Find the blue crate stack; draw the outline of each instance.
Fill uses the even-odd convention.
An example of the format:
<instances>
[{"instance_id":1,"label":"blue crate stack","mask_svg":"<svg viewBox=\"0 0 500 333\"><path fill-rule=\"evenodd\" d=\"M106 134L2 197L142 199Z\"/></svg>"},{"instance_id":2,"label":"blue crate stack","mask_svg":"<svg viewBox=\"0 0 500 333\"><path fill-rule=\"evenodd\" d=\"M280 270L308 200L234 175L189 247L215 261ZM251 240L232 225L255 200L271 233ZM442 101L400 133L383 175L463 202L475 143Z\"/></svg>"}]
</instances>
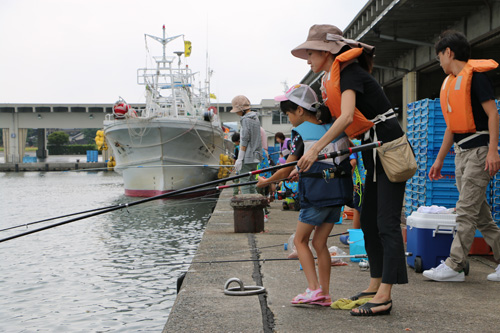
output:
<instances>
[{"instance_id":1,"label":"blue crate stack","mask_svg":"<svg viewBox=\"0 0 500 333\"><path fill-rule=\"evenodd\" d=\"M438 181L429 181L428 174L441 146L446 126L441 110L439 99L425 99L408 104L408 118L407 134L416 156L418 169L414 177L407 181L405 196L405 215L408 216L420 206L428 206L433 205L444 206L448 208L455 207L458 195L455 183L455 168L453 147L446 157L441 172L444 178ZM496 173L489 185L487 191L487 200L491 207L493 218L498 225L500 221L500 174ZM500 113L500 100L495 102Z\"/></svg>"},{"instance_id":2,"label":"blue crate stack","mask_svg":"<svg viewBox=\"0 0 500 333\"><path fill-rule=\"evenodd\" d=\"M488 191L489 197L489 201L491 208L493 220L500 226L500 176L498 172L493 178L489 185ZM500 111L500 105L497 104L497 107Z\"/></svg>"},{"instance_id":3,"label":"blue crate stack","mask_svg":"<svg viewBox=\"0 0 500 333\"><path fill-rule=\"evenodd\" d=\"M454 207L458 198L458 193L455 184L454 150L450 151L446 157L441 172L444 178L438 181L430 181L428 177L428 173L440 149L446 128L446 124L441 112L439 100L425 99L408 104L408 117L407 134L410 142L414 150L418 168L416 174L407 182L405 196L405 213L407 217L421 206L429 206L433 205L444 206L448 208Z\"/></svg>"},{"instance_id":4,"label":"blue crate stack","mask_svg":"<svg viewBox=\"0 0 500 333\"><path fill-rule=\"evenodd\" d=\"M86 151L87 155L87 163L94 163L98 162L98 150L88 150Z\"/></svg>"},{"instance_id":5,"label":"blue crate stack","mask_svg":"<svg viewBox=\"0 0 500 333\"><path fill-rule=\"evenodd\" d=\"M489 197L489 201L491 208L492 212L492 216L495 222L500 225L500 176L498 172L493 178L489 185L488 192ZM497 109L500 113L500 100L496 100Z\"/></svg>"}]
</instances>

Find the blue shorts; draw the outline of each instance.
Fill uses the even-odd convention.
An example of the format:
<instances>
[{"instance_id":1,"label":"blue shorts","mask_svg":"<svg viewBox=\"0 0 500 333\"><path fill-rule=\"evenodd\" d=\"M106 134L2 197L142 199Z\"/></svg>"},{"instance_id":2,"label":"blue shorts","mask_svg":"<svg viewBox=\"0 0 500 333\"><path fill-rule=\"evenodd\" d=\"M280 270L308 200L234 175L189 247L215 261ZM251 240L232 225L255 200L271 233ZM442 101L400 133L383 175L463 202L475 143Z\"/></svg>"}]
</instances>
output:
<instances>
[{"instance_id":1,"label":"blue shorts","mask_svg":"<svg viewBox=\"0 0 500 333\"><path fill-rule=\"evenodd\" d=\"M338 206L330 206L328 207L313 207L301 209L299 215L299 220L300 222L315 226L319 226L323 223L335 223L339 221L342 207Z\"/></svg>"}]
</instances>

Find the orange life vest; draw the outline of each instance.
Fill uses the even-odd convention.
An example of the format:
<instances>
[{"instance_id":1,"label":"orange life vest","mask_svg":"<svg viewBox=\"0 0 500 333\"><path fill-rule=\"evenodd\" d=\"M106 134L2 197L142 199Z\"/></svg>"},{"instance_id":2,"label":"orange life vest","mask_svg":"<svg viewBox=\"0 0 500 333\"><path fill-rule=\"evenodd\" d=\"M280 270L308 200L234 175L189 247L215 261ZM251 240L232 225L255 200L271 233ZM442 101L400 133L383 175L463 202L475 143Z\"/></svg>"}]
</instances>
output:
<instances>
[{"instance_id":1,"label":"orange life vest","mask_svg":"<svg viewBox=\"0 0 500 333\"><path fill-rule=\"evenodd\" d=\"M334 61L330 70L329 77L325 82L326 96L323 92L323 100L326 100L326 103L333 117L339 118L341 114L341 100L340 77L340 72L341 64L359 57L363 51L363 48L353 48L337 56ZM374 123L370 121L356 108L354 113L353 122L343 131L351 138L355 138L364 133L372 127L373 127Z\"/></svg>"},{"instance_id":2,"label":"orange life vest","mask_svg":"<svg viewBox=\"0 0 500 333\"><path fill-rule=\"evenodd\" d=\"M447 76L442 85L440 95L440 101L442 112L448 128L452 133L472 133L476 132L476 128L472 111L471 96L471 87L472 77L474 72L484 72L489 71L498 67L498 63L493 60L483 59L470 59L456 77L452 74Z\"/></svg>"}]
</instances>

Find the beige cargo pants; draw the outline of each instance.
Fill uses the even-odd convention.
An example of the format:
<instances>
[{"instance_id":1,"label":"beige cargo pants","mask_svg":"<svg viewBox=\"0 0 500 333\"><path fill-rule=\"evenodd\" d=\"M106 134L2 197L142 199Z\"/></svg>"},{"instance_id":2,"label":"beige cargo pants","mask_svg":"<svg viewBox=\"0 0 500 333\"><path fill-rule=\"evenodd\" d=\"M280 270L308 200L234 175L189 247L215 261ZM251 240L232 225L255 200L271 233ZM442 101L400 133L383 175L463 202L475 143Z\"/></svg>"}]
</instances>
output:
<instances>
[{"instance_id":1,"label":"beige cargo pants","mask_svg":"<svg viewBox=\"0 0 500 333\"><path fill-rule=\"evenodd\" d=\"M455 169L457 186L459 193L459 198L456 205L457 219L457 231L452 243L450 252L450 256L446 261L446 265L456 271L464 269L467 257L473 242L476 229L479 229L487 244L492 247L495 260L500 260L500 230L493 220L490 209L486 199L486 192L488 184L490 180L489 171L485 171L485 162L488 151L488 147L484 146L463 151L456 148Z\"/></svg>"}]
</instances>

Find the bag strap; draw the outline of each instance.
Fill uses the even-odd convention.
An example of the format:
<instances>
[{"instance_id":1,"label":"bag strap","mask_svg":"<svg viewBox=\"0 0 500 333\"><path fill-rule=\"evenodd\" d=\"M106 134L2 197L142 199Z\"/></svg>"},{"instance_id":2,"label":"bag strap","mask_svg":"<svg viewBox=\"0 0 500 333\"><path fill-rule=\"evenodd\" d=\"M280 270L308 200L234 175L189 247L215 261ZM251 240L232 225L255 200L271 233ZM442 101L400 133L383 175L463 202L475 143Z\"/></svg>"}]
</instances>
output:
<instances>
[{"instance_id":1,"label":"bag strap","mask_svg":"<svg viewBox=\"0 0 500 333\"><path fill-rule=\"evenodd\" d=\"M371 139L372 142L376 142L378 140L376 130L376 125L389 119L395 118L396 114L392 108L382 114L377 115L376 117L370 120L370 121L374 123L374 124L373 128L367 131L364 138L366 140ZM376 182L376 158L377 150L373 149L374 172L373 177L373 182ZM372 129L374 134L372 138L371 135L370 136Z\"/></svg>"}]
</instances>

